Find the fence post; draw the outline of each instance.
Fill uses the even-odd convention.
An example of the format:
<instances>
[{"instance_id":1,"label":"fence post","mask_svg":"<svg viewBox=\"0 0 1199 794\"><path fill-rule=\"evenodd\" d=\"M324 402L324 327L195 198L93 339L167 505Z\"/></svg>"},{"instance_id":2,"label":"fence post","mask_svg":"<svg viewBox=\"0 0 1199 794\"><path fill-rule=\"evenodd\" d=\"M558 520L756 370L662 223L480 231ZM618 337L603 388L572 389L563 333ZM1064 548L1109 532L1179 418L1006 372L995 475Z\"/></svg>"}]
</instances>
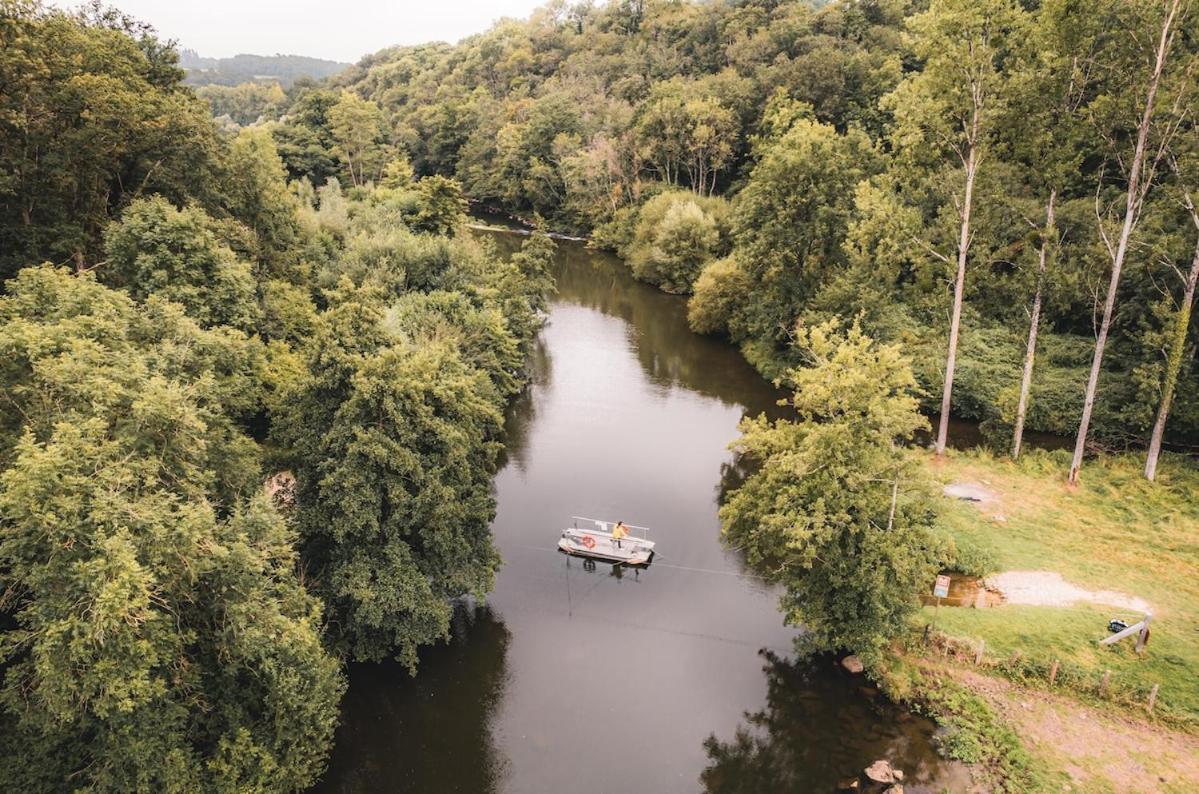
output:
<instances>
[{"instance_id":1,"label":"fence post","mask_svg":"<svg viewBox=\"0 0 1199 794\"><path fill-rule=\"evenodd\" d=\"M975 659L975 665L977 666L981 665L983 658L985 646L985 640L980 640L978 646L976 650Z\"/></svg>"},{"instance_id":2,"label":"fence post","mask_svg":"<svg viewBox=\"0 0 1199 794\"><path fill-rule=\"evenodd\" d=\"M1151 690L1148 701L1148 710L1151 714L1153 712L1159 689L1159 684L1155 683Z\"/></svg>"},{"instance_id":3,"label":"fence post","mask_svg":"<svg viewBox=\"0 0 1199 794\"><path fill-rule=\"evenodd\" d=\"M1054 685L1056 677L1058 673L1059 667L1059 660L1055 659L1052 664L1049 674L1049 683L1051 686Z\"/></svg>"},{"instance_id":4,"label":"fence post","mask_svg":"<svg viewBox=\"0 0 1199 794\"><path fill-rule=\"evenodd\" d=\"M1111 674L1111 669L1105 671L1101 681L1100 688L1100 694L1106 694L1110 682Z\"/></svg>"}]
</instances>

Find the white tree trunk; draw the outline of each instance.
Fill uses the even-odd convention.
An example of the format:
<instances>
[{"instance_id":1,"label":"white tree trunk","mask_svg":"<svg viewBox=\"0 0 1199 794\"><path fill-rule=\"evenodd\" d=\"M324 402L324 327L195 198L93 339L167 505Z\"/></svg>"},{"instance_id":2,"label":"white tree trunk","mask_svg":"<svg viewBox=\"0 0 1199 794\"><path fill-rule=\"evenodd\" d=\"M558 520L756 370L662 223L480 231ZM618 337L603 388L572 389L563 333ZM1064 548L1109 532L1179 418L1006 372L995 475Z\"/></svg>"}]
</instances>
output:
<instances>
[{"instance_id":1,"label":"white tree trunk","mask_svg":"<svg viewBox=\"0 0 1199 794\"><path fill-rule=\"evenodd\" d=\"M935 449L936 456L942 455L946 447L959 332L967 257L970 241L970 226L974 184L977 165L976 147L972 142L966 162L966 184L961 216L961 224L953 306L940 417ZM975 114L974 129L977 129L978 110Z\"/></svg>"},{"instance_id":2,"label":"white tree trunk","mask_svg":"<svg viewBox=\"0 0 1199 794\"><path fill-rule=\"evenodd\" d=\"M1160 404L1150 441L1144 475L1149 480L1154 481L1163 437L1178 378L1192 310L1196 285L1199 280L1199 240L1196 249L1186 284L1167 358L1167 370ZM1199 216L1195 217L1199 227Z\"/></svg>"},{"instance_id":3,"label":"white tree trunk","mask_svg":"<svg viewBox=\"0 0 1199 794\"><path fill-rule=\"evenodd\" d=\"M1071 484L1077 483L1085 449L1103 355L1110 326L1120 277L1131 234L1138 220L1144 196L1140 182L1146 154L1146 143L1151 124L1156 96L1173 36L1173 26L1182 0L1172 0L1163 23L1153 71L1149 84L1130 169L1124 218L1119 240L1112 259L1112 271L1084 399L1083 409L1068 479Z\"/></svg>"},{"instance_id":4,"label":"white tree trunk","mask_svg":"<svg viewBox=\"0 0 1199 794\"><path fill-rule=\"evenodd\" d=\"M1049 244L1049 237L1054 227L1054 214L1056 190L1051 190L1047 206L1046 225L1041 244L1038 273L1030 320L1030 325L1013 437L1012 458L1017 459L1021 451L1023 433L1033 372L1044 284L1046 276Z\"/></svg>"}]
</instances>

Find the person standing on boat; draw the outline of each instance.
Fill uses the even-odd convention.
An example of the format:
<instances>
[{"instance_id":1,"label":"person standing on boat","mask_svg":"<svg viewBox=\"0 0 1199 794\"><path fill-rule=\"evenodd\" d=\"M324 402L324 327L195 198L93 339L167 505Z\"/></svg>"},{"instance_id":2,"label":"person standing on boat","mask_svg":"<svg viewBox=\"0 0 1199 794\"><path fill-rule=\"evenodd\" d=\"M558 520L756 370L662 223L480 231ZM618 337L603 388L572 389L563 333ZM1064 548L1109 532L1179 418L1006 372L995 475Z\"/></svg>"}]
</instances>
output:
<instances>
[{"instance_id":1,"label":"person standing on boat","mask_svg":"<svg viewBox=\"0 0 1199 794\"><path fill-rule=\"evenodd\" d=\"M612 531L612 538L618 548L622 547L621 540L629 535L628 531L622 520L618 521Z\"/></svg>"}]
</instances>

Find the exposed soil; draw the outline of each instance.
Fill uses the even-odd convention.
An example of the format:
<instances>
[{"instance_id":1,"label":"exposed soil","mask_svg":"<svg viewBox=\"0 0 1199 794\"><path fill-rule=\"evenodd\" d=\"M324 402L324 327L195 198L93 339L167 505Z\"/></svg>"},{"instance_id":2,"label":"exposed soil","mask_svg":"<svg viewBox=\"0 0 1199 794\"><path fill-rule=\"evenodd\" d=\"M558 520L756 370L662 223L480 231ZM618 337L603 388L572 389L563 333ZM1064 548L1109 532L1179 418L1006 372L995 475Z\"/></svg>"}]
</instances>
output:
<instances>
[{"instance_id":1,"label":"exposed soil","mask_svg":"<svg viewBox=\"0 0 1199 794\"><path fill-rule=\"evenodd\" d=\"M988 700L1015 729L1029 748L1070 777L1069 791L1152 792L1199 792L1199 736L1171 730L1121 714L1112 714L1069 698L1041 690L1023 689L1009 682L964 669L954 669L953 674L963 683Z\"/></svg>"}]
</instances>

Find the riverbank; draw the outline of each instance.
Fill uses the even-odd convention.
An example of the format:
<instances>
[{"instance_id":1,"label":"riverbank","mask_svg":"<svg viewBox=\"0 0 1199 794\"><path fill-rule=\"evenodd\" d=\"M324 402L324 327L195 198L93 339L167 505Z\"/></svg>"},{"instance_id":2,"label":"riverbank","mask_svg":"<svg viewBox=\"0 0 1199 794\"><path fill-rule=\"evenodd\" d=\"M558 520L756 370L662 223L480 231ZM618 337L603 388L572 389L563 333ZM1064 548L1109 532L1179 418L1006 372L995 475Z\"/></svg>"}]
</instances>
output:
<instances>
[{"instance_id":1,"label":"riverbank","mask_svg":"<svg viewBox=\"0 0 1199 794\"><path fill-rule=\"evenodd\" d=\"M1192 498L1199 486L1199 469L1182 457L1166 458L1157 484L1142 479L1140 454L1104 456L1089 462L1077 489L1067 486L1062 475L1068 464L1067 453L1035 451L1016 463L979 450L927 459L932 474L942 484L969 483L986 494L982 502L945 498L942 523L978 573L1019 572L988 579L1012 589L997 605L985 608L925 607L921 616L931 639L909 648L907 662L890 671L894 695L953 714L944 701L974 700L969 710L989 710L1020 737L1020 747L1010 748L1027 787L1061 790L1062 782L1084 791L1193 790L1199 786L1199 768L1170 759L1199 749L1199 538L1199 507ZM1143 655L1136 654L1131 640L1100 647L1111 618L1139 621L1146 607L1153 614L1151 639ZM1011 582L1031 583L1016 590Z\"/></svg>"}]
</instances>

